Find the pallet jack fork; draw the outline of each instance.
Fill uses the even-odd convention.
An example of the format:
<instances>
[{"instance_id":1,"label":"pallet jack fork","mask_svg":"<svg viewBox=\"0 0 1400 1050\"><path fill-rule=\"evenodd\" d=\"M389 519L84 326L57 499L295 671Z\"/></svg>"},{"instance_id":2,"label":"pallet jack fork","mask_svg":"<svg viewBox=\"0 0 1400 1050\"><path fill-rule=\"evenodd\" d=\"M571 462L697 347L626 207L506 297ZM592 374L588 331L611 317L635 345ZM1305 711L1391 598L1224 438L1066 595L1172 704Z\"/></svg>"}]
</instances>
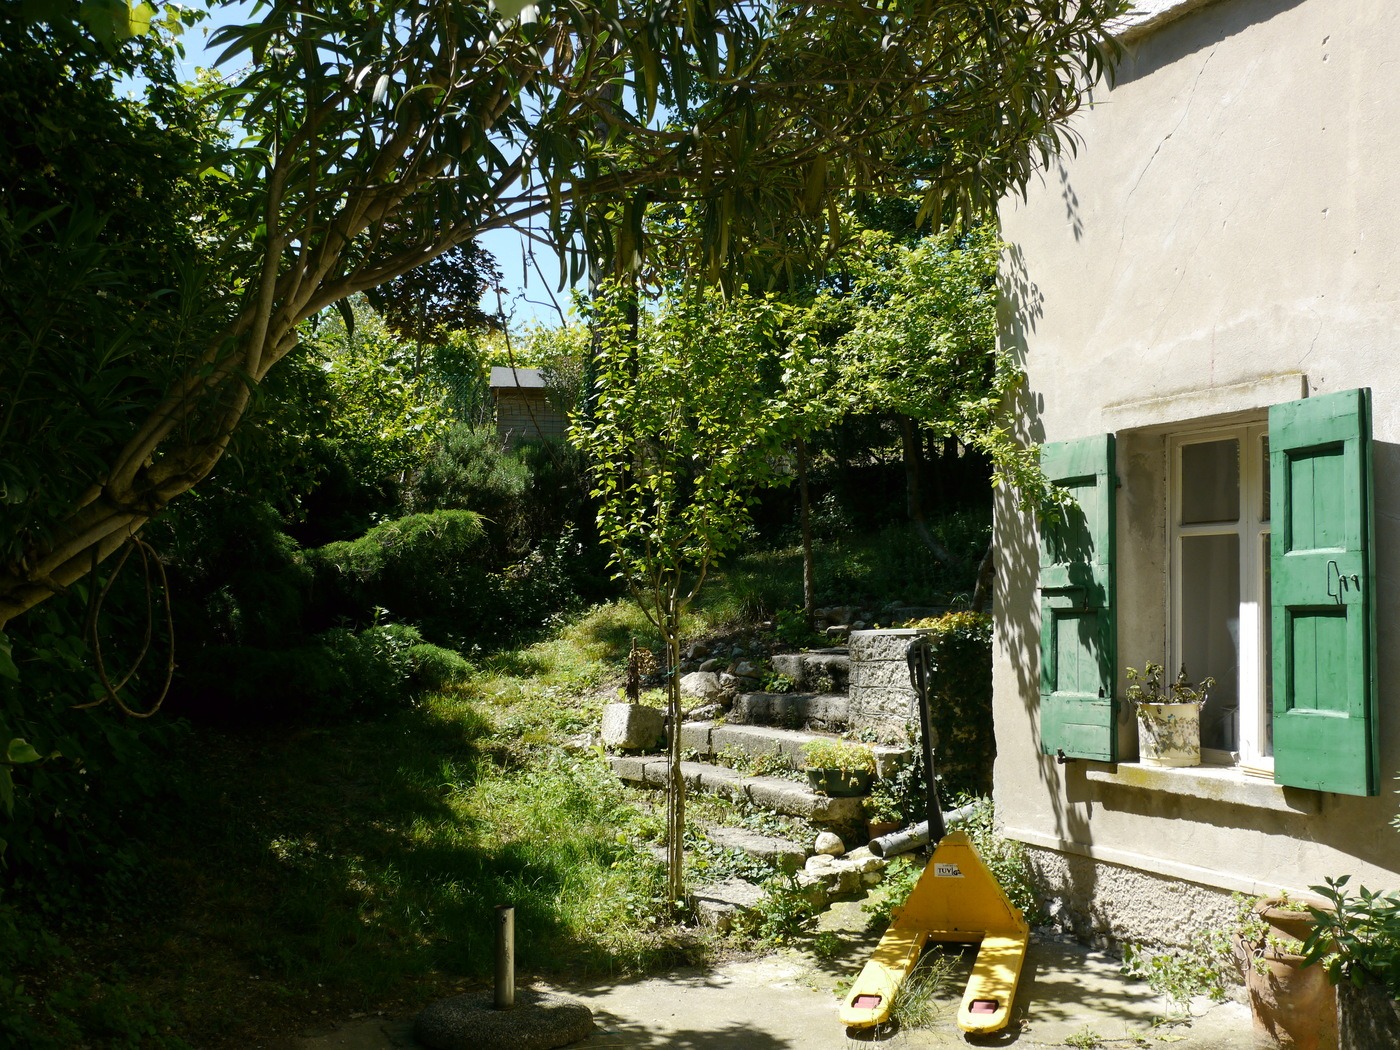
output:
<instances>
[{"instance_id":1,"label":"pallet jack fork","mask_svg":"<svg viewBox=\"0 0 1400 1050\"><path fill-rule=\"evenodd\" d=\"M986 868L966 834L955 830L941 840L909 898L894 914L893 921L859 975L840 1010L840 1021L852 1028L872 1027L888 1021L899 986L912 972L927 942L971 943L980 941L981 946L959 1009L958 1024L965 1032L983 1034L1001 1030L1008 1024L1030 932L1022 913L1009 902L997 881Z\"/></svg>"},{"instance_id":2,"label":"pallet jack fork","mask_svg":"<svg viewBox=\"0 0 1400 1050\"><path fill-rule=\"evenodd\" d=\"M903 907L894 913L893 920L855 982L840 1010L840 1021L852 1028L869 1028L889 1020L898 988L914 969L926 942L981 943L959 1010L957 1023L965 1032L981 1034L999 1031L1007 1026L1029 939L1029 928L1021 912L1011 904L964 832L948 832L938 797L930 705L931 649L927 636L915 636L906 653L921 727L922 756L927 787L930 841L937 843L933 855Z\"/></svg>"}]
</instances>

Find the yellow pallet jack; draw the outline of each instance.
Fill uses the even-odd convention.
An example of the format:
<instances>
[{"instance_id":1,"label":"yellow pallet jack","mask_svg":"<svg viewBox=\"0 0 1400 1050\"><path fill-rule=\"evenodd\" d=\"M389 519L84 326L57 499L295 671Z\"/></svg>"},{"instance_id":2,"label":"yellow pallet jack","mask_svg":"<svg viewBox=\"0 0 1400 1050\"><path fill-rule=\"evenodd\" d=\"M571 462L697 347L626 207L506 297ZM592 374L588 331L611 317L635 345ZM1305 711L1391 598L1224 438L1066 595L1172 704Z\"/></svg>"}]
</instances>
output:
<instances>
[{"instance_id":1,"label":"yellow pallet jack","mask_svg":"<svg viewBox=\"0 0 1400 1050\"><path fill-rule=\"evenodd\" d=\"M853 985L840 1010L840 1020L849 1028L869 1028L889 1021L898 989L915 967L927 942L981 943L958 1013L958 1026L967 1033L984 1034L999 1031L1008 1024L1029 938L1029 928L1020 910L1012 905L964 832L947 832L936 790L928 704L929 654L928 639L920 636L909 647L910 676L919 704L923 735L924 768L928 771L930 840L937 843L932 856L904 906L894 911L892 922Z\"/></svg>"}]
</instances>

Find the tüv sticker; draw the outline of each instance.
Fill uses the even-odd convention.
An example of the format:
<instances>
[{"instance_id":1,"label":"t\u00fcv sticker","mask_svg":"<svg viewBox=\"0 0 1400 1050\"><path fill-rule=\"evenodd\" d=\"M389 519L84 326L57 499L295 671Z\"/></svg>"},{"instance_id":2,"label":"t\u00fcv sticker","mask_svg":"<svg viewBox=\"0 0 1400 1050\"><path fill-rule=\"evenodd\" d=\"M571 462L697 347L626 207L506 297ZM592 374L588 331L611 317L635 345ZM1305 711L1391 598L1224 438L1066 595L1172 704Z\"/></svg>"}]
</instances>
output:
<instances>
[{"instance_id":1,"label":"t\u00fcv sticker","mask_svg":"<svg viewBox=\"0 0 1400 1050\"><path fill-rule=\"evenodd\" d=\"M962 878L963 874L957 864L949 863L936 863L934 873L936 878Z\"/></svg>"}]
</instances>

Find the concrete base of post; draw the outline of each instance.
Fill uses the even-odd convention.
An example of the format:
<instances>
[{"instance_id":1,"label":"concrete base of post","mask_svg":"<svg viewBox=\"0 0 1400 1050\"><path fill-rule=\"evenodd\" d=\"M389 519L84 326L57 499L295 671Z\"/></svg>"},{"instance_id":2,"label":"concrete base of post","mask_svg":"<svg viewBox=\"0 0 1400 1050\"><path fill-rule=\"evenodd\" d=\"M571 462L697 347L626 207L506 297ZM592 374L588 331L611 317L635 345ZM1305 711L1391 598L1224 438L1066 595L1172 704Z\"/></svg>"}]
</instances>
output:
<instances>
[{"instance_id":1,"label":"concrete base of post","mask_svg":"<svg viewBox=\"0 0 1400 1050\"><path fill-rule=\"evenodd\" d=\"M415 1040L432 1050L497 1050L508 1047L512 1050L552 1050L583 1039L594 1030L591 1011L578 1001L552 993L517 989L512 1009L498 1009L495 1005L495 994L489 991L458 996L429 1005L415 1018L413 1032Z\"/></svg>"}]
</instances>

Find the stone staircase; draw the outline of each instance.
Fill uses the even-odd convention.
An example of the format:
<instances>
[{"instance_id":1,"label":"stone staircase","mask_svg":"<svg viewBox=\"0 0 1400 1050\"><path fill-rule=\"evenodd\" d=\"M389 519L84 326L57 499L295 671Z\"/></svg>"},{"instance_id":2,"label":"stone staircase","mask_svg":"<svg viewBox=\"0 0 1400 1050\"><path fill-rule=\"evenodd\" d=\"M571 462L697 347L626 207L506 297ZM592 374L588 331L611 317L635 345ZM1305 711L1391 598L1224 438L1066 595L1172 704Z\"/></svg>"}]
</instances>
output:
<instances>
[{"instance_id":1,"label":"stone staircase","mask_svg":"<svg viewBox=\"0 0 1400 1050\"><path fill-rule=\"evenodd\" d=\"M688 791L711 794L804 821L830 835L818 835L813 843L795 843L728 828L711 828L706 835L712 842L778 861L779 869L794 871L798 888L819 908L833 896L857 894L880 881L885 863L862 846L848 851L846 846L866 841L864 798L835 798L813 791L800 776L804 743L852 731L851 666L849 651L845 647L774 655L771 669L793 681L794 692L742 692L717 698L713 695L694 698L703 713L722 709L721 717L705 717L681 724L682 774ZM754 908L758 888L734 879L698 889L693 894L699 915L714 926L727 927L736 912ZM655 746L609 756L611 767L621 780L634 786L664 789L669 765L663 748ZM878 777L890 776L913 756L907 746L874 744ZM655 729L649 724L638 739L656 741ZM878 736L890 727L878 725L866 736ZM620 738L615 731L611 742L615 746Z\"/></svg>"}]
</instances>

